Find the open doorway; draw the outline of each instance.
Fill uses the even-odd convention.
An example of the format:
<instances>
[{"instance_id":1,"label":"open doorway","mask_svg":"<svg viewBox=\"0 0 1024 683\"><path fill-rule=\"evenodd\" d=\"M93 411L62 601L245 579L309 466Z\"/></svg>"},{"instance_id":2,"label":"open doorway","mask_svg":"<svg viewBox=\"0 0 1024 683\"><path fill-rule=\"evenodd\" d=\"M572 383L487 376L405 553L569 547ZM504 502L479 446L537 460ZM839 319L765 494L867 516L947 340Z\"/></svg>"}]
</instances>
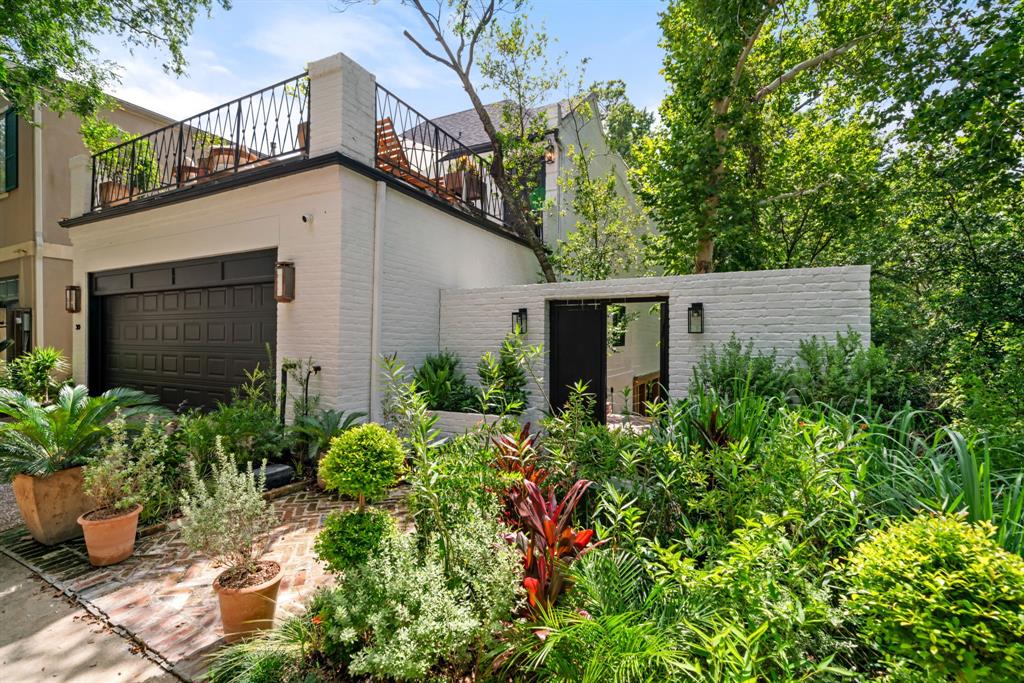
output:
<instances>
[{"instance_id":1,"label":"open doorway","mask_svg":"<svg viewBox=\"0 0 1024 683\"><path fill-rule=\"evenodd\" d=\"M665 399L665 377L663 351L666 347L662 339L665 302L626 302L607 305L608 327L606 353L606 384L605 405L606 421L611 424L635 422L643 423L648 414L649 402Z\"/></svg>"},{"instance_id":2,"label":"open doorway","mask_svg":"<svg viewBox=\"0 0 1024 683\"><path fill-rule=\"evenodd\" d=\"M571 393L571 386L583 382L595 399L593 419L601 424L641 421L646 414L648 402L665 396L668 382L668 301L663 298L571 301L552 302L550 306L550 371L551 401L555 410L562 410Z\"/></svg>"}]
</instances>

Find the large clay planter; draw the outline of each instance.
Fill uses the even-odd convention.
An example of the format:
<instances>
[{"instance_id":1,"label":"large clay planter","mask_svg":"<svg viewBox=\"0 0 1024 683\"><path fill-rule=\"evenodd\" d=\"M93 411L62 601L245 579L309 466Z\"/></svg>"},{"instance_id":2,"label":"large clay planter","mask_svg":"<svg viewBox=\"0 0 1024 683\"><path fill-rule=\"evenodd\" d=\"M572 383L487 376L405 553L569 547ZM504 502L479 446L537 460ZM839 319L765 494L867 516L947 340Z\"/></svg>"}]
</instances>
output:
<instances>
[{"instance_id":1,"label":"large clay planter","mask_svg":"<svg viewBox=\"0 0 1024 683\"><path fill-rule=\"evenodd\" d=\"M77 518L95 507L94 502L82 490L83 476L82 467L75 467L45 476L16 475L12 483L13 492L23 519L34 540L46 545L53 545L80 536L82 531Z\"/></svg>"},{"instance_id":2,"label":"large clay planter","mask_svg":"<svg viewBox=\"0 0 1024 683\"><path fill-rule=\"evenodd\" d=\"M117 563L132 555L134 547L139 516L142 510L142 505L137 505L130 510L115 517L104 519L89 520L86 513L77 519L83 530L90 563L95 566L105 566Z\"/></svg>"},{"instance_id":3,"label":"large clay planter","mask_svg":"<svg viewBox=\"0 0 1024 683\"><path fill-rule=\"evenodd\" d=\"M218 597L225 639L229 643L236 642L261 630L268 630L272 628L280 583L284 572L278 563L274 562L278 569L276 575L265 583L238 589L225 587L220 584L223 573L215 579L213 587Z\"/></svg>"},{"instance_id":4,"label":"large clay planter","mask_svg":"<svg viewBox=\"0 0 1024 683\"><path fill-rule=\"evenodd\" d=\"M99 194L99 198L101 206L114 206L126 203L130 200L129 187L115 181L105 181L99 183L98 188Z\"/></svg>"}]
</instances>

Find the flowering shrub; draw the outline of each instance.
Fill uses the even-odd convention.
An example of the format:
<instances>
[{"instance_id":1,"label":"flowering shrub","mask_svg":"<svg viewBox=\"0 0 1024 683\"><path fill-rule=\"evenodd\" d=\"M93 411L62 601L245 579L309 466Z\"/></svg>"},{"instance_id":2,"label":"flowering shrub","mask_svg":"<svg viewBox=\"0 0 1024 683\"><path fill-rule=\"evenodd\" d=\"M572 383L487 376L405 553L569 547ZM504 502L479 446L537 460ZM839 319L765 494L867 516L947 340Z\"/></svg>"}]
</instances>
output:
<instances>
[{"instance_id":1,"label":"flowering shrub","mask_svg":"<svg viewBox=\"0 0 1024 683\"><path fill-rule=\"evenodd\" d=\"M439 544L427 542L424 552L418 546L425 540L412 533L387 536L363 566L343 574L337 589L321 595L310 608L324 631L324 651L332 661L343 664L350 676L366 676L372 679L420 680L429 677L439 665L466 665L489 638L500 619L507 617L516 606L517 563L510 549L501 547L495 524L478 519L475 525L453 529L453 537L459 539L448 548L448 560L443 559Z\"/></svg>"}]
</instances>

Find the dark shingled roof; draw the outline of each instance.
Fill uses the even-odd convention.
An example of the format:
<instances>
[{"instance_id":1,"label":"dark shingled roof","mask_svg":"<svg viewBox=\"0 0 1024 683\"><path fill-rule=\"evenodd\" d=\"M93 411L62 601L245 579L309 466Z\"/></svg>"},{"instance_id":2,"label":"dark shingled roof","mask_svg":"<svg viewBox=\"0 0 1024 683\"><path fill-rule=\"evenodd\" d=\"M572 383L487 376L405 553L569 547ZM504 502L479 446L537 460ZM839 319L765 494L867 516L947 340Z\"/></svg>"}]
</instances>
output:
<instances>
[{"instance_id":1,"label":"dark shingled roof","mask_svg":"<svg viewBox=\"0 0 1024 683\"><path fill-rule=\"evenodd\" d=\"M490 141L483 127L479 117L475 109L472 108L450 114L433 119L433 123L468 147L473 148L478 146L489 145ZM484 105L492 119L496 124L500 123L502 113L503 101Z\"/></svg>"},{"instance_id":2,"label":"dark shingled roof","mask_svg":"<svg viewBox=\"0 0 1024 683\"><path fill-rule=\"evenodd\" d=\"M490 148L490 141L475 110L472 108L435 118L431 122L472 150L486 149ZM504 101L484 105L495 124L500 125ZM557 104L551 104L540 108L547 117L549 129L557 126ZM417 126L406 131L402 137L418 139L421 135Z\"/></svg>"}]
</instances>

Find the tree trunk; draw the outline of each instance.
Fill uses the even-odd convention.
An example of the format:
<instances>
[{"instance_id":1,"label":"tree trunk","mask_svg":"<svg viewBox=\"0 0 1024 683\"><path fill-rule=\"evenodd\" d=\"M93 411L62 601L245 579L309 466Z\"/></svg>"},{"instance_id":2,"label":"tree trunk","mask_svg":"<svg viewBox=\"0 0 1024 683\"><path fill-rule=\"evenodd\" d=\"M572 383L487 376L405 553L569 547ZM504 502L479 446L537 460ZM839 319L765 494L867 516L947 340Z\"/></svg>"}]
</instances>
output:
<instances>
[{"instance_id":1,"label":"tree trunk","mask_svg":"<svg viewBox=\"0 0 1024 683\"><path fill-rule=\"evenodd\" d=\"M713 132L718 160L711 171L709 179L709 195L706 201L698 236L694 267L694 273L709 273L714 271L714 226L720 202L719 189L725 174L725 166L726 140L728 136L728 130L720 120L716 124ZM713 112L716 119L723 117L728 110L728 100L717 100L713 106Z\"/></svg>"},{"instance_id":2,"label":"tree trunk","mask_svg":"<svg viewBox=\"0 0 1024 683\"><path fill-rule=\"evenodd\" d=\"M695 268L694 272L698 274L710 273L714 271L714 237L710 234L705 234L698 239L695 262Z\"/></svg>"}]
</instances>

